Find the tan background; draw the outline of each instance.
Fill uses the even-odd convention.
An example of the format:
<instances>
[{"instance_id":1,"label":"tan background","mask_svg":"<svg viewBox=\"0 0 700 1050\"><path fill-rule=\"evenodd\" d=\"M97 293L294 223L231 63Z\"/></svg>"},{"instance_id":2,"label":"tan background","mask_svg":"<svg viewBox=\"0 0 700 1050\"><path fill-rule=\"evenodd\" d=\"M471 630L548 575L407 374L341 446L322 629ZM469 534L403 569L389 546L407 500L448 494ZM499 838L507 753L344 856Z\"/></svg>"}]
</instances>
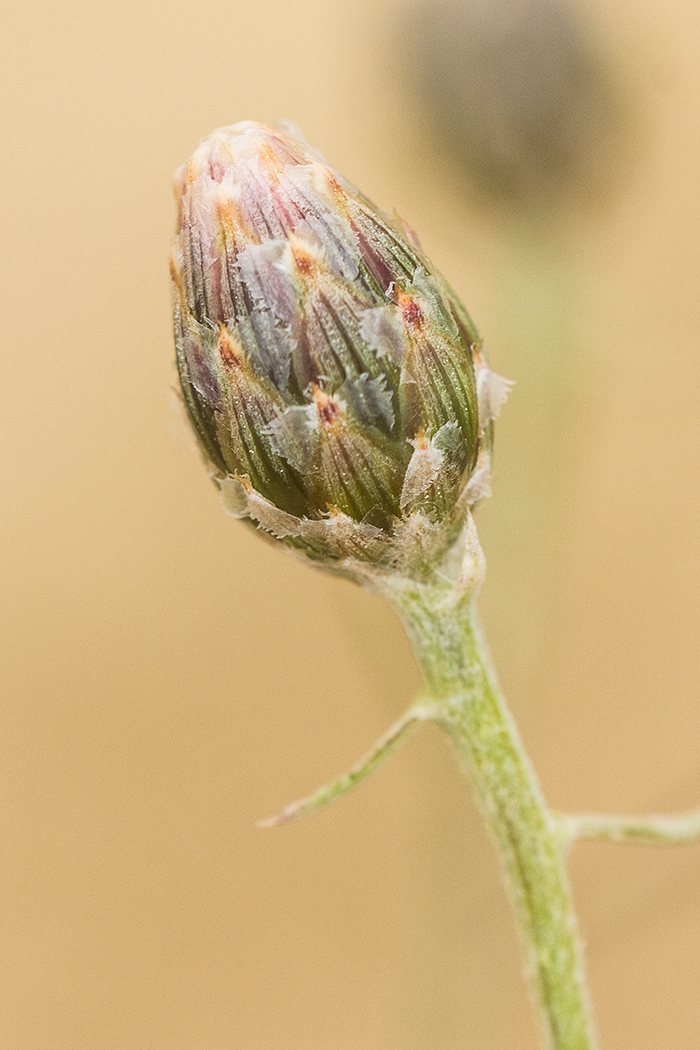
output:
<instances>
[{"instance_id":1,"label":"tan background","mask_svg":"<svg viewBox=\"0 0 700 1050\"><path fill-rule=\"evenodd\" d=\"M694 0L600 2L590 13L625 88L635 130L607 207L573 214L558 232L540 237L469 195L454 160L438 151L400 76L401 0L148 2L17 4L3 15L2 243L2 702L0 713L0 1046L15 1050L531 1050L538 1044L496 866L468 792L437 733L425 731L358 793L306 823L275 832L256 830L253 822L343 769L400 713L419 681L406 642L388 610L349 586L306 570L224 517L196 456L172 437L168 389L174 383L165 259L172 225L171 172L213 127L243 119L292 118L337 167L387 209L395 206L419 231L429 254L461 292L487 339L493 366L518 382L499 430L495 497L478 519L490 567L482 610L500 674L550 800L559 807L646 810L700 803L700 9ZM700 1025L700 848L665 852L589 843L576 849L572 867L603 1048L610 1050L696 1050Z\"/></svg>"}]
</instances>

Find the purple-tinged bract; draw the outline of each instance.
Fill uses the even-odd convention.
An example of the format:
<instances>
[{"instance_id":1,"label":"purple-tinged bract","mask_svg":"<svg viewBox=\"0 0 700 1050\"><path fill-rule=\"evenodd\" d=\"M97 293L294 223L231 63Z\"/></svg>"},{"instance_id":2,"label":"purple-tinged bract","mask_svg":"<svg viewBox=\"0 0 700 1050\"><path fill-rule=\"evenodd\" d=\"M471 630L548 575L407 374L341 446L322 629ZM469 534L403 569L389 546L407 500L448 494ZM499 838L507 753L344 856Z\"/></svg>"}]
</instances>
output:
<instances>
[{"instance_id":1,"label":"purple-tinged bract","mask_svg":"<svg viewBox=\"0 0 700 1050\"><path fill-rule=\"evenodd\" d=\"M251 122L217 130L200 145L176 178L178 221L172 256L177 363L185 406L214 480L223 492L227 509L327 567L356 578L360 566L420 575L461 531L470 505L487 491L491 424L506 390L484 366L477 331L463 306L423 253L413 233L397 219L388 218L330 168L290 128L280 132Z\"/></svg>"}]
</instances>

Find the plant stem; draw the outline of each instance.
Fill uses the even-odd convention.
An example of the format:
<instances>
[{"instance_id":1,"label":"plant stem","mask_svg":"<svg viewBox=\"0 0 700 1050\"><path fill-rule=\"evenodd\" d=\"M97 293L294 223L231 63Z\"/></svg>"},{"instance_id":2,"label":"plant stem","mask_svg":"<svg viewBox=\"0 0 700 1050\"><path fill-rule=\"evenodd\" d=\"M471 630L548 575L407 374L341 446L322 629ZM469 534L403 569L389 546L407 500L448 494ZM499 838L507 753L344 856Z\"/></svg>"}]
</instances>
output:
<instances>
[{"instance_id":1,"label":"plant stem","mask_svg":"<svg viewBox=\"0 0 700 1050\"><path fill-rule=\"evenodd\" d=\"M564 860L565 841L560 826L544 801L534 772L525 754L514 723L502 699L483 642L472 601L439 580L429 584L404 583L383 592L402 619L426 679L429 694L441 711L435 720L451 738L461 762L472 779L485 818L501 858L507 885L525 946L528 973L538 1008L544 1044L550 1050L593 1050L596 1044L582 965L582 956Z\"/></svg>"},{"instance_id":2,"label":"plant stem","mask_svg":"<svg viewBox=\"0 0 700 1050\"><path fill-rule=\"evenodd\" d=\"M290 804L279 814L258 822L258 828L275 827L312 814L350 791L376 770L405 740L421 723L436 719L438 712L436 706L423 703L419 700L379 739L367 753L344 774L311 794Z\"/></svg>"},{"instance_id":3,"label":"plant stem","mask_svg":"<svg viewBox=\"0 0 700 1050\"><path fill-rule=\"evenodd\" d=\"M700 838L700 810L696 809L684 813L668 815L628 816L624 815L589 814L561 814L559 818L563 833L569 843L584 838L609 839L618 842L627 842L644 844L679 845L697 842Z\"/></svg>"}]
</instances>

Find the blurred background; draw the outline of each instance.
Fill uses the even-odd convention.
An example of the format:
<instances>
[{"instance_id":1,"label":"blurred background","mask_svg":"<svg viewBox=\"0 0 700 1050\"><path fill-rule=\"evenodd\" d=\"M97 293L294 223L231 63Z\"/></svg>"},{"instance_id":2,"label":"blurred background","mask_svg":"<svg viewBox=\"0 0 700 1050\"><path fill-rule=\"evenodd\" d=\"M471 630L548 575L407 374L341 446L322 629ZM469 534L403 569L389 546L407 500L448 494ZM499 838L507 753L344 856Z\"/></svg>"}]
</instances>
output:
<instances>
[{"instance_id":1,"label":"blurred background","mask_svg":"<svg viewBox=\"0 0 700 1050\"><path fill-rule=\"evenodd\" d=\"M421 731L370 783L311 820L270 832L253 824L343 770L402 712L420 682L400 626L380 601L298 564L225 517L195 453L175 433L167 253L173 222L171 173L212 128L244 119L292 119L339 170L388 211L395 207L463 298L485 336L492 367L517 382L498 428L494 496L477 518L489 568L481 606L496 665L549 800L559 808L642 811L700 804L700 325L700 10L694 0L570 0L325 0L30 2L6 11L2 45L3 404L0 767L0 1043L11 1050L531 1050L539 1045L508 905L469 789L436 731ZM576 846L571 866L602 1047L630 1050L697 1048L700 1021L700 847L663 851L601 843Z\"/></svg>"}]
</instances>

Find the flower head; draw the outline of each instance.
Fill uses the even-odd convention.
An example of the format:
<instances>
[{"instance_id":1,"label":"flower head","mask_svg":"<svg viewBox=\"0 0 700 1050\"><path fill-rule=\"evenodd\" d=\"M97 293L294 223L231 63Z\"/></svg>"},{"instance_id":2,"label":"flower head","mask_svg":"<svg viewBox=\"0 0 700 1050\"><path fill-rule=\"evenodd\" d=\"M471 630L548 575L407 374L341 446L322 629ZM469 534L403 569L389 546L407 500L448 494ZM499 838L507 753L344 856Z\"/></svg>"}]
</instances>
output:
<instances>
[{"instance_id":1,"label":"flower head","mask_svg":"<svg viewBox=\"0 0 700 1050\"><path fill-rule=\"evenodd\" d=\"M230 511L328 568L360 579L372 569L418 576L443 555L463 529L470 505L487 490L491 424L507 389L483 364L478 334L464 307L424 255L412 230L383 214L335 172L289 128L279 131L248 122L218 130L201 144L176 177L178 220L172 256L177 363L185 406L212 475Z\"/></svg>"}]
</instances>

